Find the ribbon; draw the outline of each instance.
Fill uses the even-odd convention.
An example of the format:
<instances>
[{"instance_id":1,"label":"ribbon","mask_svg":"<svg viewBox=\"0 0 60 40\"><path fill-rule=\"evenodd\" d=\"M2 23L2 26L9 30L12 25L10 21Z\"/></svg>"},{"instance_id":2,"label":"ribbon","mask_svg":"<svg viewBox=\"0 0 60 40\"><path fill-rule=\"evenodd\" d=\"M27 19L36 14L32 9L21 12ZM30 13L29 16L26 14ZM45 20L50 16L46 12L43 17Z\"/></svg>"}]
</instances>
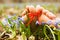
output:
<instances>
[{"instance_id":1,"label":"ribbon","mask_svg":"<svg viewBox=\"0 0 60 40\"><path fill-rule=\"evenodd\" d=\"M36 16L37 20L38 20L38 19L41 15L43 13L28 13L28 16L30 20L29 21L26 25L27 27L35 18Z\"/></svg>"}]
</instances>

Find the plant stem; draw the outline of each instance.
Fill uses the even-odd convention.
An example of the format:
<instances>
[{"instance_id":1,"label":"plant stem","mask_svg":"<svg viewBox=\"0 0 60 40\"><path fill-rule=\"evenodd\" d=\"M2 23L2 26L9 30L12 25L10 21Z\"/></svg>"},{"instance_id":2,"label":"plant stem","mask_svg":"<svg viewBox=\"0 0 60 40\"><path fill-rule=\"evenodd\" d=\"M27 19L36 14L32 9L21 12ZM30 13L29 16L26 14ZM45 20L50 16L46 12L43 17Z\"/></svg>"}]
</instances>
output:
<instances>
[{"instance_id":1,"label":"plant stem","mask_svg":"<svg viewBox=\"0 0 60 40\"><path fill-rule=\"evenodd\" d=\"M46 26L49 28L53 36L53 39L56 40L55 37L55 36L51 28L49 27L51 26L45 25Z\"/></svg>"},{"instance_id":2,"label":"plant stem","mask_svg":"<svg viewBox=\"0 0 60 40\"><path fill-rule=\"evenodd\" d=\"M9 38L14 38L16 36L16 32L14 31L13 30L11 37Z\"/></svg>"},{"instance_id":3,"label":"plant stem","mask_svg":"<svg viewBox=\"0 0 60 40\"><path fill-rule=\"evenodd\" d=\"M44 33L48 40L50 40L46 33L46 27L44 25L44 30L43 28Z\"/></svg>"}]
</instances>

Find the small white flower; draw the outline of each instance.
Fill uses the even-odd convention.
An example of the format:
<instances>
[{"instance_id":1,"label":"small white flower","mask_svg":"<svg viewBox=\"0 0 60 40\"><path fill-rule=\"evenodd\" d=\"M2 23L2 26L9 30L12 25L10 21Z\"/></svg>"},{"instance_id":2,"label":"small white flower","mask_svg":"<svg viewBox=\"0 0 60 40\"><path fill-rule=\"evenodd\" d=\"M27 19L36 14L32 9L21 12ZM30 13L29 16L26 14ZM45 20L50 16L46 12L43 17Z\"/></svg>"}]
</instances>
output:
<instances>
[{"instance_id":1,"label":"small white flower","mask_svg":"<svg viewBox=\"0 0 60 40\"><path fill-rule=\"evenodd\" d=\"M38 20L37 22L36 20L36 24L39 24Z\"/></svg>"}]
</instances>

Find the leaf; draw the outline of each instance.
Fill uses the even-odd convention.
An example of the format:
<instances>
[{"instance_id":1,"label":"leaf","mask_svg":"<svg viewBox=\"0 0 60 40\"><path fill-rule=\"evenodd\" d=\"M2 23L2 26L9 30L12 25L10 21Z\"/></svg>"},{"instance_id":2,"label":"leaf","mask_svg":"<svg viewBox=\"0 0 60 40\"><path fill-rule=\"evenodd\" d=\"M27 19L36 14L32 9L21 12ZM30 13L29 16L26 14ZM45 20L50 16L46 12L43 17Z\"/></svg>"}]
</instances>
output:
<instances>
[{"instance_id":1,"label":"leaf","mask_svg":"<svg viewBox=\"0 0 60 40\"><path fill-rule=\"evenodd\" d=\"M53 40L56 40L54 33L54 31L49 27L51 26L46 25L44 26L48 27L49 31L50 30L53 37Z\"/></svg>"},{"instance_id":2,"label":"leaf","mask_svg":"<svg viewBox=\"0 0 60 40\"><path fill-rule=\"evenodd\" d=\"M5 27L1 21L0 20L0 25L4 28Z\"/></svg>"},{"instance_id":3,"label":"leaf","mask_svg":"<svg viewBox=\"0 0 60 40\"><path fill-rule=\"evenodd\" d=\"M57 39L60 40L60 30L59 29L55 29L54 31L57 36Z\"/></svg>"},{"instance_id":4,"label":"leaf","mask_svg":"<svg viewBox=\"0 0 60 40\"><path fill-rule=\"evenodd\" d=\"M58 40L60 40L60 31L58 34Z\"/></svg>"},{"instance_id":5,"label":"leaf","mask_svg":"<svg viewBox=\"0 0 60 40\"><path fill-rule=\"evenodd\" d=\"M29 24L25 31L27 37L29 37L31 35L30 26Z\"/></svg>"},{"instance_id":6,"label":"leaf","mask_svg":"<svg viewBox=\"0 0 60 40\"><path fill-rule=\"evenodd\" d=\"M14 23L12 29L12 30L16 31L16 23Z\"/></svg>"},{"instance_id":7,"label":"leaf","mask_svg":"<svg viewBox=\"0 0 60 40\"><path fill-rule=\"evenodd\" d=\"M19 21L20 26L19 29L20 32L23 32L25 28L24 24L22 24L22 21Z\"/></svg>"},{"instance_id":8,"label":"leaf","mask_svg":"<svg viewBox=\"0 0 60 40\"><path fill-rule=\"evenodd\" d=\"M46 33L46 26L44 26L44 29L43 29L45 37L49 40L50 40Z\"/></svg>"},{"instance_id":9,"label":"leaf","mask_svg":"<svg viewBox=\"0 0 60 40\"><path fill-rule=\"evenodd\" d=\"M12 24L11 20L8 18L7 17L9 24Z\"/></svg>"}]
</instances>

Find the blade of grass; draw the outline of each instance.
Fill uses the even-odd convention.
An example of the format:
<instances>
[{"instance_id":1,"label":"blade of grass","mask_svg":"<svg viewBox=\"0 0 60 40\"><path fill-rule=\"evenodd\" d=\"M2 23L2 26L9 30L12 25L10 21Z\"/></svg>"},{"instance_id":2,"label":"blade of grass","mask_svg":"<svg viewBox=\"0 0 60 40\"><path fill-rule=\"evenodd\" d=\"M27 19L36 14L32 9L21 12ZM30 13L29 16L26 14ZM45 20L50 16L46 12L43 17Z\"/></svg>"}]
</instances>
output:
<instances>
[{"instance_id":1,"label":"blade of grass","mask_svg":"<svg viewBox=\"0 0 60 40\"><path fill-rule=\"evenodd\" d=\"M0 25L4 28L5 27L1 21L0 20Z\"/></svg>"},{"instance_id":2,"label":"blade of grass","mask_svg":"<svg viewBox=\"0 0 60 40\"><path fill-rule=\"evenodd\" d=\"M55 37L53 30L49 27L51 26L46 25L44 26L48 27L51 32L53 36L53 40L56 40Z\"/></svg>"},{"instance_id":3,"label":"blade of grass","mask_svg":"<svg viewBox=\"0 0 60 40\"><path fill-rule=\"evenodd\" d=\"M43 29L44 33L44 34L48 40L50 40L46 33L46 27L45 25Z\"/></svg>"}]
</instances>

